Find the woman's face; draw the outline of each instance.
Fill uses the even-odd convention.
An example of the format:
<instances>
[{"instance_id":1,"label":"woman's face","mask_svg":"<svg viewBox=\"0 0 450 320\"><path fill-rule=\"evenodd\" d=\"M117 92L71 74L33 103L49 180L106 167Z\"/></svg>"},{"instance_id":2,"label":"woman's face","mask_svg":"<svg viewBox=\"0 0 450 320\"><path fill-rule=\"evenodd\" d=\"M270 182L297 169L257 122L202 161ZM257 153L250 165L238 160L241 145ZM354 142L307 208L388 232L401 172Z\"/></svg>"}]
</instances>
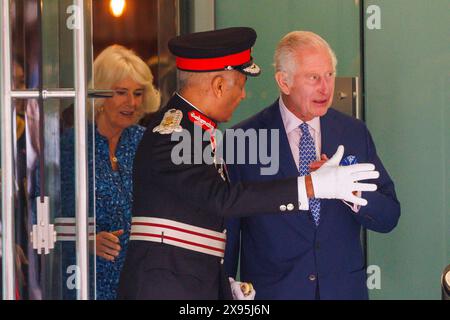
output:
<instances>
[{"instance_id":1,"label":"woman's face","mask_svg":"<svg viewBox=\"0 0 450 320\"><path fill-rule=\"evenodd\" d=\"M105 99L100 116L105 118L101 122L116 129L124 129L136 123L140 114L138 114L138 107L143 103L144 90L144 86L129 78L127 78L114 84L111 89L114 91L113 97Z\"/></svg>"}]
</instances>

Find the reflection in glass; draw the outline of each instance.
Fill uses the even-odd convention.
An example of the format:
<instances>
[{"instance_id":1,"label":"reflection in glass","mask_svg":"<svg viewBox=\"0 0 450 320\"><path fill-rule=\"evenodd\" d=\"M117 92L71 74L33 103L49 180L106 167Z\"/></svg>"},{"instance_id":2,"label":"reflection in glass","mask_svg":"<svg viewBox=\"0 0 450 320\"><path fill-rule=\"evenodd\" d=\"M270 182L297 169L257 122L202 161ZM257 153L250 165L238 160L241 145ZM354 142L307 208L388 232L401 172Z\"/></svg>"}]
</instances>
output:
<instances>
[{"instance_id":1,"label":"reflection in glass","mask_svg":"<svg viewBox=\"0 0 450 320\"><path fill-rule=\"evenodd\" d=\"M16 130L14 134L16 143L14 149L15 182L14 187L15 212L16 272L16 299L24 300L47 299L75 299L78 286L77 279L77 267L70 260L76 258L74 237L70 243L61 240L66 230L75 234L76 227L73 219L71 225L60 218L75 213L75 206L73 202L62 203L62 189L67 181L74 179L73 163L61 164L60 153L66 145L61 133L73 124L73 101L56 99L46 100L41 110L37 100L14 99L13 108ZM69 0L55 1L42 1L42 24L38 17L38 0L15 0L11 2L12 44L12 77L14 90L45 88L73 87L73 32L65 27L65 21L58 16L65 16L67 7L73 3ZM38 254L29 236L33 226L37 224L36 204L41 195L49 197L50 211L50 223L55 225L60 232L54 249L48 254ZM95 280L93 263L92 263L90 280ZM39 68L41 49L43 58L43 67ZM39 121L44 121L44 130L39 130ZM42 136L45 143L42 149L39 141ZM88 144L92 149L92 135L88 140ZM93 176L93 166L88 171L89 176ZM92 183L90 189L92 198L94 188ZM54 28L55 24L60 24L62 28ZM90 295L94 297L94 285ZM39 78L43 79L43 83L39 84ZM45 70L41 76L40 70ZM93 207L90 213L94 214Z\"/></svg>"},{"instance_id":2,"label":"reflection in glass","mask_svg":"<svg viewBox=\"0 0 450 320\"><path fill-rule=\"evenodd\" d=\"M16 259L16 298L21 300L50 299L76 299L79 286L75 244L76 226L75 219L74 142L70 137L74 121L73 99L60 99L46 100L41 109L36 99L13 99L12 108L15 129L14 136L14 195L15 205L14 228ZM26 89L30 90L60 88L74 88L73 66L73 31L66 27L67 7L74 4L72 0L11 0L11 15L12 81L14 90ZM177 33L177 0L127 0L126 9L121 17L113 18L109 12L100 7L110 1L86 1L86 32L93 30L94 48L92 43L87 44L87 69L89 74L93 51L95 56L112 43L119 43L134 50L151 69L154 76L154 85L161 91L163 103L169 99L176 87L176 74L174 60L167 52L167 41ZM58 232L55 248L47 255L38 255L30 239L30 231L37 222L36 211L36 201L41 195L49 197L50 209L50 223L54 224ZM88 126L88 159L90 232L93 237L95 231L94 174L100 175L102 170L94 171L94 165L98 165L98 155L105 150L93 146L95 140L106 145L97 131L93 117ZM95 298L95 266L94 241L90 248L90 299ZM89 27L92 7L94 7L93 28ZM144 126L151 116L151 112L140 121ZM42 20L38 20L38 7L42 5ZM39 129L40 119L45 124L43 131ZM45 143L42 149L39 142L42 136ZM91 39L91 34L86 34L86 40ZM116 155L120 164L121 159ZM39 84L40 77L43 83Z\"/></svg>"},{"instance_id":3,"label":"reflection in glass","mask_svg":"<svg viewBox=\"0 0 450 320\"><path fill-rule=\"evenodd\" d=\"M34 199L38 188L38 178L37 174L39 151L39 122L40 116L37 100L13 99L13 110L16 130L14 134L15 140L13 160L15 168L14 199L15 216L14 221L15 236L16 294L16 299L42 299L42 288L40 284L40 279L43 275L39 257L33 249L29 237L32 225L36 223L36 208ZM37 87L38 72L37 63L37 51L39 47L37 31L39 27L37 17L37 1L12 1L11 6L12 37L11 41L12 49L12 90L20 90Z\"/></svg>"}]
</instances>

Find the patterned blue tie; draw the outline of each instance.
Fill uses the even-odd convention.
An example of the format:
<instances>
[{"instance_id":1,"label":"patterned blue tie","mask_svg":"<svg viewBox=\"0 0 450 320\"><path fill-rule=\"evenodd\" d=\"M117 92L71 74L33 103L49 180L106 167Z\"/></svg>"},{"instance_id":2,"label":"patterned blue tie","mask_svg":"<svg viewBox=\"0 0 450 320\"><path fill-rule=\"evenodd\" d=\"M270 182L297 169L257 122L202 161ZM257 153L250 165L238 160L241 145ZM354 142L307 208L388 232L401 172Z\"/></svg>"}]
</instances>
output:
<instances>
[{"instance_id":1,"label":"patterned blue tie","mask_svg":"<svg viewBox=\"0 0 450 320\"><path fill-rule=\"evenodd\" d=\"M299 172L300 176L305 176L309 174L309 164L316 161L316 150L314 141L310 134L308 124L303 122L299 127L302 132L299 145ZM312 216L317 227L319 225L320 213L320 200L314 198L309 200L309 205Z\"/></svg>"}]
</instances>

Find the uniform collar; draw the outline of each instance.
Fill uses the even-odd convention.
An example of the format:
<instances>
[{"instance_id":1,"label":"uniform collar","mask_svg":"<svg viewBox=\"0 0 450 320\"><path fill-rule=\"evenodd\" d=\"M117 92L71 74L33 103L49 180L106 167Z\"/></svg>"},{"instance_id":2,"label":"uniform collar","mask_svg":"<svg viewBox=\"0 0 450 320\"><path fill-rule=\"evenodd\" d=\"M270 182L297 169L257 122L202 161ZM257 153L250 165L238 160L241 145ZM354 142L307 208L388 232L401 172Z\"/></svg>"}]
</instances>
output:
<instances>
[{"instance_id":1,"label":"uniform collar","mask_svg":"<svg viewBox=\"0 0 450 320\"><path fill-rule=\"evenodd\" d=\"M195 110L189 111L188 114L189 120L195 124L201 127L206 131L214 130L217 126L216 122L209 118L199 109L180 94L176 92L176 95Z\"/></svg>"},{"instance_id":2,"label":"uniform collar","mask_svg":"<svg viewBox=\"0 0 450 320\"><path fill-rule=\"evenodd\" d=\"M196 110L203 114L204 113L200 110L194 105L182 96L180 93L176 92L175 94L180 98L186 103Z\"/></svg>"}]
</instances>

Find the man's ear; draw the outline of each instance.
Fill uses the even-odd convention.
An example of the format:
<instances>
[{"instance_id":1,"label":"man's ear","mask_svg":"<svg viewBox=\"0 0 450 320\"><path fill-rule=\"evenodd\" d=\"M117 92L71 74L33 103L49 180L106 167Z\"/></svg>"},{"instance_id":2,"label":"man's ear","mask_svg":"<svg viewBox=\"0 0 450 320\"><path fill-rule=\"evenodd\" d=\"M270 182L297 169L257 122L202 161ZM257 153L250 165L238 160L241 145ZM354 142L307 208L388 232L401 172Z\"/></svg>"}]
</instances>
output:
<instances>
[{"instance_id":1,"label":"man's ear","mask_svg":"<svg viewBox=\"0 0 450 320\"><path fill-rule=\"evenodd\" d=\"M225 78L221 75L216 75L211 81L211 83L212 91L217 98L221 98L224 93L225 87Z\"/></svg>"},{"instance_id":2,"label":"man's ear","mask_svg":"<svg viewBox=\"0 0 450 320\"><path fill-rule=\"evenodd\" d=\"M275 75L275 79L280 89L283 94L288 95L290 94L290 86L288 82L288 77L287 73L282 71L278 71Z\"/></svg>"}]
</instances>

